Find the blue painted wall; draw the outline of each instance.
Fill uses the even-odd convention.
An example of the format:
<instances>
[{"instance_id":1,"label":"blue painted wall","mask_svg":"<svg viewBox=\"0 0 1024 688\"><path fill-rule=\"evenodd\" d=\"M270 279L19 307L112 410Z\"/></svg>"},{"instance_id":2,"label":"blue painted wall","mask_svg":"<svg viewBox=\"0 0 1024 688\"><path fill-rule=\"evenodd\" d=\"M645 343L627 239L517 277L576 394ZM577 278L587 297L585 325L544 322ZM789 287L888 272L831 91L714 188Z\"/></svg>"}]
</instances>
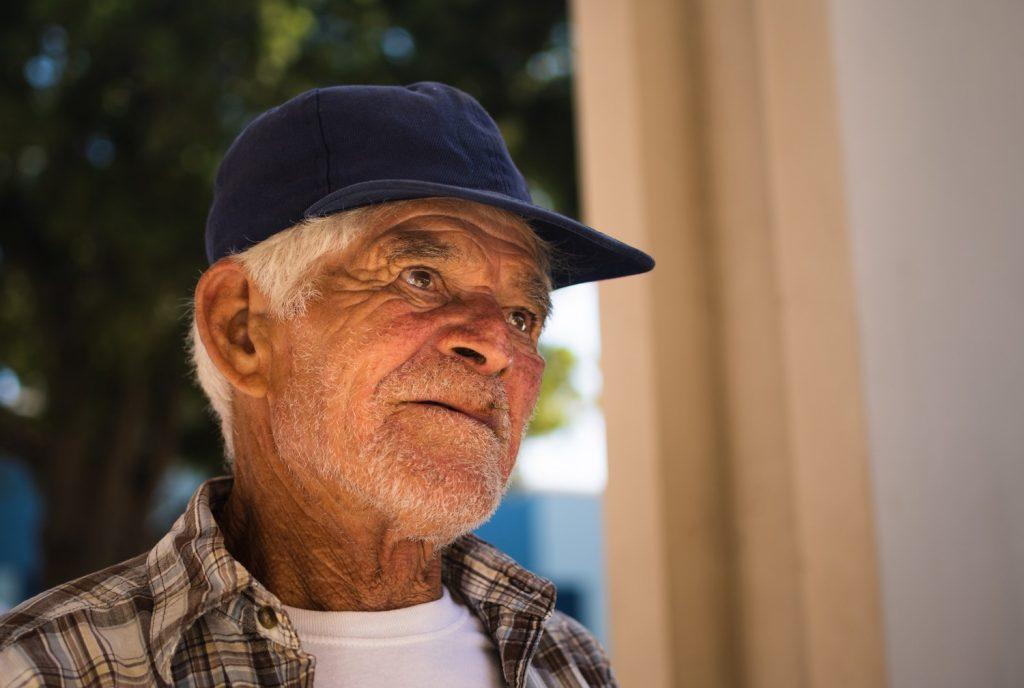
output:
<instances>
[{"instance_id":1,"label":"blue painted wall","mask_svg":"<svg viewBox=\"0 0 1024 688\"><path fill-rule=\"evenodd\" d=\"M38 580L41 560L40 543L43 508L42 501L27 468L19 461L0 458L0 521L3 525L0 529L0 612L5 611L38 592Z\"/></svg>"},{"instance_id":2,"label":"blue painted wall","mask_svg":"<svg viewBox=\"0 0 1024 688\"><path fill-rule=\"evenodd\" d=\"M607 645L603 535L600 496L533 492L510 491L491 520L475 531L480 537L500 548L526 568L554 582L558 589L557 608L577 618Z\"/></svg>"}]
</instances>

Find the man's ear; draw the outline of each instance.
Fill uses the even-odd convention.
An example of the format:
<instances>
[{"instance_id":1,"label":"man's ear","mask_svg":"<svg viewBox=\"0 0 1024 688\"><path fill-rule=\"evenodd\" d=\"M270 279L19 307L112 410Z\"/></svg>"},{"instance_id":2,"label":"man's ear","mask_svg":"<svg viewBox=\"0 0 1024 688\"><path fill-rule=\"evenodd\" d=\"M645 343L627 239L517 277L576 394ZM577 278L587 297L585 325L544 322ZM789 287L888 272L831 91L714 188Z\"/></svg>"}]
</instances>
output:
<instances>
[{"instance_id":1,"label":"man's ear","mask_svg":"<svg viewBox=\"0 0 1024 688\"><path fill-rule=\"evenodd\" d=\"M212 266L201 276L195 291L195 311L198 333L212 361L229 382L240 392L253 397L263 397L267 394L271 353L270 343L266 333L265 300L250 280L242 265L231 258L223 258Z\"/></svg>"}]
</instances>

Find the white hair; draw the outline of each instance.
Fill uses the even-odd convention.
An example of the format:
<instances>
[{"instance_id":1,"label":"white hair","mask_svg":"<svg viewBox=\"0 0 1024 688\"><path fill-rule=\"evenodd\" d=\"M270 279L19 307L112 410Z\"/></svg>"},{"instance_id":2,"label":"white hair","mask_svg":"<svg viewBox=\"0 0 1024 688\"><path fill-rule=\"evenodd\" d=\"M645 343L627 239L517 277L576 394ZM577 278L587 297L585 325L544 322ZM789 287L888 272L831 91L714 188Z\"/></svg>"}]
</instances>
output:
<instances>
[{"instance_id":1,"label":"white hair","mask_svg":"<svg viewBox=\"0 0 1024 688\"><path fill-rule=\"evenodd\" d=\"M455 210L469 202L455 199L431 199L393 202L358 208L322 217L308 218L230 257L242 265L253 283L267 297L269 314L284 321L303 315L310 302L319 296L317 280L319 263L327 256L343 250L361 229L386 221L389 217L398 215L407 205L428 202L440 211ZM230 469L234 459L233 422L233 387L210 357L199 334L194 307L188 345L197 382L207 397L220 423L227 465ZM550 245L535 234L522 218L498 208L472 203L475 209L488 219L518 229L527 242L550 291L549 275L552 253Z\"/></svg>"}]
</instances>

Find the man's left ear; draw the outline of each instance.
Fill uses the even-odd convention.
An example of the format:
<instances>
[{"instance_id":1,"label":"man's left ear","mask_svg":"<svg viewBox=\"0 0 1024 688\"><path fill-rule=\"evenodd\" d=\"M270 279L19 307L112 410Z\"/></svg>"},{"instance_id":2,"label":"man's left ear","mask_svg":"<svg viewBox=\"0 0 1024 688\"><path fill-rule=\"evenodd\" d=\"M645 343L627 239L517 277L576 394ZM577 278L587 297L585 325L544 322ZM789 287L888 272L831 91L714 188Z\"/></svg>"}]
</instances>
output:
<instances>
[{"instance_id":1,"label":"man's left ear","mask_svg":"<svg viewBox=\"0 0 1024 688\"><path fill-rule=\"evenodd\" d=\"M243 266L231 257L225 257L212 266L201 277L195 291L196 322L199 335L212 361L236 390L251 397L263 397L267 394L271 351L269 339L265 335L265 299L249 278Z\"/></svg>"}]
</instances>

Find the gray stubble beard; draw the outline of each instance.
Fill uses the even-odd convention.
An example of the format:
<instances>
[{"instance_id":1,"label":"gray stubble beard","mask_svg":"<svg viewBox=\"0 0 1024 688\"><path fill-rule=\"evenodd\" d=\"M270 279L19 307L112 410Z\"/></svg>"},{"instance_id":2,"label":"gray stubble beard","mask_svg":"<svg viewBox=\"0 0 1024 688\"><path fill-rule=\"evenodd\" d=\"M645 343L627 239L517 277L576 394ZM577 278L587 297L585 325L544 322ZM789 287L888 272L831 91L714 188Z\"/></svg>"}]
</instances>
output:
<instances>
[{"instance_id":1,"label":"gray stubble beard","mask_svg":"<svg viewBox=\"0 0 1024 688\"><path fill-rule=\"evenodd\" d=\"M292 382L274 407L274 437L282 461L300 485L310 474L351 494L384 516L398 537L444 546L490 519L508 488L502 464L510 441L509 407L503 387L498 381L476 377L458 360L441 358L428 365L413 359L384 377L370 401L368 418L359 423L357 409L347 406L342 421L331 423L331 401L338 388L334 381L340 365L328 366L309 349L295 351ZM457 438L459 448L442 468L425 459L409 436L392 422L396 407L387 400L426 398L461 385L461 391L486 395L494 403L497 433L480 426L468 432L466 420L438 415L433 430ZM358 446L353 457L336 455L331 447ZM372 427L372 435L361 438L353 428Z\"/></svg>"}]
</instances>

